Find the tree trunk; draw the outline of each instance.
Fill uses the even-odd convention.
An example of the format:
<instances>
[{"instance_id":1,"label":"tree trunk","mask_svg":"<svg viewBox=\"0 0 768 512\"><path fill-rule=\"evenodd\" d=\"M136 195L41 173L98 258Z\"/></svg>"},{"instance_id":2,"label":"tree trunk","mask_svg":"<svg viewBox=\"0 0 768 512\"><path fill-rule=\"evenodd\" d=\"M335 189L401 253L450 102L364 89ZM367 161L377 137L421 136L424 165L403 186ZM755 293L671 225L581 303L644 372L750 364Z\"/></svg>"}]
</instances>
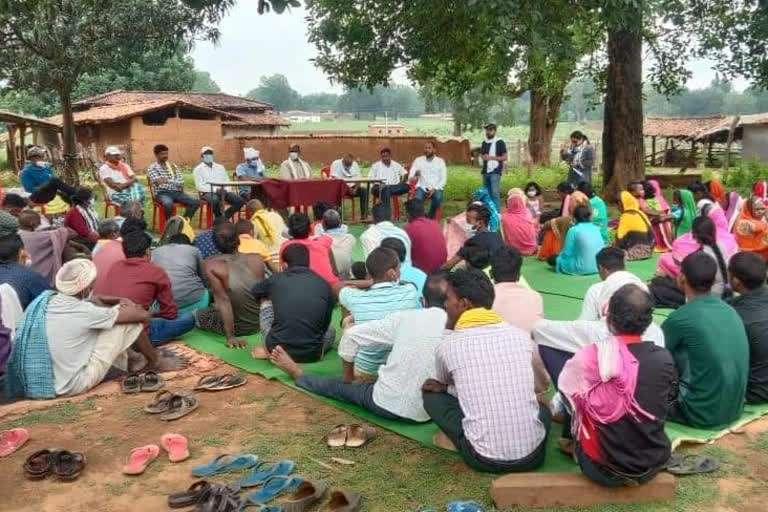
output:
<instances>
[{"instance_id":1,"label":"tree trunk","mask_svg":"<svg viewBox=\"0 0 768 512\"><path fill-rule=\"evenodd\" d=\"M462 136L462 126L461 122L457 113L454 113L453 120L453 136L458 137Z\"/></svg>"},{"instance_id":2,"label":"tree trunk","mask_svg":"<svg viewBox=\"0 0 768 512\"><path fill-rule=\"evenodd\" d=\"M72 108L71 91L62 89L59 93L62 112L62 136L63 142L64 174L64 180L72 186L79 186L79 176L75 165L76 155L76 148L75 131Z\"/></svg>"},{"instance_id":3,"label":"tree trunk","mask_svg":"<svg viewBox=\"0 0 768 512\"><path fill-rule=\"evenodd\" d=\"M547 166L551 164L552 141L559 117L564 87L558 93L549 96L545 95L534 89L531 90L530 97L529 134L528 142L531 164L535 166Z\"/></svg>"},{"instance_id":4,"label":"tree trunk","mask_svg":"<svg viewBox=\"0 0 768 512\"><path fill-rule=\"evenodd\" d=\"M618 200L618 195L632 180L644 178L643 108L642 103L642 40L639 25L636 30L608 30L608 55L609 63L606 84L603 133L603 150L604 196L612 202Z\"/></svg>"}]
</instances>

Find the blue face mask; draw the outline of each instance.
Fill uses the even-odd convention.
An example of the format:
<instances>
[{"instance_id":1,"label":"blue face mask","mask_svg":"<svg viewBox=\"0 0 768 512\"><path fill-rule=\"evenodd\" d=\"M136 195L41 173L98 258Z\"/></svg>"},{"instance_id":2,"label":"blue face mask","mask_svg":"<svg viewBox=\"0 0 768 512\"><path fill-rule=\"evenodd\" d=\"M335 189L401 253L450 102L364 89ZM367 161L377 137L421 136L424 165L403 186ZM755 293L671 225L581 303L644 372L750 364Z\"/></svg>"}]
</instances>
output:
<instances>
[{"instance_id":1,"label":"blue face mask","mask_svg":"<svg viewBox=\"0 0 768 512\"><path fill-rule=\"evenodd\" d=\"M203 157L203 162L207 164L211 164L214 162L214 158L212 154L204 154Z\"/></svg>"}]
</instances>

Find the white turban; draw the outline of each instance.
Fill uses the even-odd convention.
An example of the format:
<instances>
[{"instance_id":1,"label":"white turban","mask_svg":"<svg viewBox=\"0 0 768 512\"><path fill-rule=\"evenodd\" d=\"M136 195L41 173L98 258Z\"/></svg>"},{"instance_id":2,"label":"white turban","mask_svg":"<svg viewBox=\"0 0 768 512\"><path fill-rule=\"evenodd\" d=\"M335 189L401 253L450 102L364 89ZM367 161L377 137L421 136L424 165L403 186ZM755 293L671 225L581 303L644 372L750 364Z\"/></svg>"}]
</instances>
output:
<instances>
[{"instance_id":1,"label":"white turban","mask_svg":"<svg viewBox=\"0 0 768 512\"><path fill-rule=\"evenodd\" d=\"M255 159L259 158L260 154L260 151L250 147L246 147L248 148L244 148L244 156L246 160Z\"/></svg>"},{"instance_id":2,"label":"white turban","mask_svg":"<svg viewBox=\"0 0 768 512\"><path fill-rule=\"evenodd\" d=\"M94 282L97 276L97 270L95 264L90 260L81 258L77 258L66 263L61 267L57 273L55 281L57 290L63 294L71 296L75 296L84 290Z\"/></svg>"},{"instance_id":3,"label":"white turban","mask_svg":"<svg viewBox=\"0 0 768 512\"><path fill-rule=\"evenodd\" d=\"M120 150L117 146L108 146L105 150L105 155L120 155L122 154Z\"/></svg>"},{"instance_id":4,"label":"white turban","mask_svg":"<svg viewBox=\"0 0 768 512\"><path fill-rule=\"evenodd\" d=\"M203 146L200 151L201 156L207 152L209 152L213 153L214 151L212 147L208 146Z\"/></svg>"}]
</instances>

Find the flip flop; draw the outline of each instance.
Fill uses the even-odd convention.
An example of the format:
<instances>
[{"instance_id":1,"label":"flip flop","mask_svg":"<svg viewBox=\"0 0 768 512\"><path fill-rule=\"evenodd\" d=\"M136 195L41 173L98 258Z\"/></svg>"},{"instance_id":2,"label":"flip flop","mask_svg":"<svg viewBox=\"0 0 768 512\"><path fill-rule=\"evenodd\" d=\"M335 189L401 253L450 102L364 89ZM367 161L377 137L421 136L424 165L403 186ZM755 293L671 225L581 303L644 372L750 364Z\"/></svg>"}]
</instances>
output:
<instances>
[{"instance_id":1,"label":"flip flop","mask_svg":"<svg viewBox=\"0 0 768 512\"><path fill-rule=\"evenodd\" d=\"M447 507L446 512L485 512L485 509L478 503L474 501L455 501L448 504Z\"/></svg>"},{"instance_id":2,"label":"flip flop","mask_svg":"<svg viewBox=\"0 0 768 512\"><path fill-rule=\"evenodd\" d=\"M51 458L53 469L53 473L59 480L68 481L77 479L86 466L86 459L85 455L79 452L70 452L66 450L58 450L51 453Z\"/></svg>"},{"instance_id":3,"label":"flip flop","mask_svg":"<svg viewBox=\"0 0 768 512\"><path fill-rule=\"evenodd\" d=\"M312 509L314 505L320 502L324 497L327 492L327 485L322 482L303 481L293 494L284 502L280 504L282 508L283 512L306 512Z\"/></svg>"},{"instance_id":4,"label":"flip flop","mask_svg":"<svg viewBox=\"0 0 768 512\"><path fill-rule=\"evenodd\" d=\"M200 480L191 485L186 491L170 494L168 497L168 504L170 508L182 508L191 506L203 500L204 497L211 492L213 488L209 482L205 480Z\"/></svg>"},{"instance_id":5,"label":"flip flop","mask_svg":"<svg viewBox=\"0 0 768 512\"><path fill-rule=\"evenodd\" d=\"M247 380L241 375L226 374L220 376L215 383L205 388L206 391L220 391L235 388L246 384Z\"/></svg>"},{"instance_id":6,"label":"flip flop","mask_svg":"<svg viewBox=\"0 0 768 512\"><path fill-rule=\"evenodd\" d=\"M246 501L242 501L238 510L239 512L251 509L255 509L255 512L282 512L285 510L280 506L266 506L264 505Z\"/></svg>"},{"instance_id":7,"label":"flip flop","mask_svg":"<svg viewBox=\"0 0 768 512\"><path fill-rule=\"evenodd\" d=\"M236 486L240 488L257 486L274 476L287 476L291 474L295 468L295 462L285 459L272 464L265 461L258 464L248 475L237 482Z\"/></svg>"},{"instance_id":8,"label":"flip flop","mask_svg":"<svg viewBox=\"0 0 768 512\"><path fill-rule=\"evenodd\" d=\"M366 425L352 424L349 427L346 443L346 447L355 448L361 448L375 438L377 433L375 428Z\"/></svg>"},{"instance_id":9,"label":"flip flop","mask_svg":"<svg viewBox=\"0 0 768 512\"><path fill-rule=\"evenodd\" d=\"M41 479L46 477L52 470L52 460L51 455L52 451L49 449L44 449L35 452L27 458L23 466L24 472L26 477L32 479Z\"/></svg>"},{"instance_id":10,"label":"flip flop","mask_svg":"<svg viewBox=\"0 0 768 512\"><path fill-rule=\"evenodd\" d=\"M160 449L157 445L147 445L140 447L134 448L130 453L127 460L127 464L123 466L122 472L127 475L141 475L153 461L158 457Z\"/></svg>"},{"instance_id":11,"label":"flip flop","mask_svg":"<svg viewBox=\"0 0 768 512\"><path fill-rule=\"evenodd\" d=\"M202 500L197 502L194 511L197 512L236 512L241 509L241 504L237 496L231 492L231 490L223 486L216 486L207 495L203 496Z\"/></svg>"},{"instance_id":12,"label":"flip flop","mask_svg":"<svg viewBox=\"0 0 768 512\"><path fill-rule=\"evenodd\" d=\"M166 433L161 438L161 447L168 452L170 462L180 462L188 459L190 455L188 449L188 441L183 435L172 433Z\"/></svg>"},{"instance_id":13,"label":"flip flop","mask_svg":"<svg viewBox=\"0 0 768 512\"><path fill-rule=\"evenodd\" d=\"M240 453L236 454L223 454L218 456L207 464L194 467L191 471L192 476L199 477L208 477L219 473L249 469L255 466L258 462L258 456L251 454L245 454Z\"/></svg>"},{"instance_id":14,"label":"flip flop","mask_svg":"<svg viewBox=\"0 0 768 512\"><path fill-rule=\"evenodd\" d=\"M342 424L336 426L327 434L323 438L323 440L327 446L334 448L346 446L349 430L349 426Z\"/></svg>"},{"instance_id":15,"label":"flip flop","mask_svg":"<svg viewBox=\"0 0 768 512\"><path fill-rule=\"evenodd\" d=\"M274 476L265 481L260 489L248 495L245 499L246 501L259 504L264 504L276 498L280 495L286 492L294 492L300 486L304 479L298 476Z\"/></svg>"},{"instance_id":16,"label":"flip flop","mask_svg":"<svg viewBox=\"0 0 768 512\"><path fill-rule=\"evenodd\" d=\"M23 446L29 439L29 432L23 428L15 428L0 432L0 457L5 457L13 453Z\"/></svg>"},{"instance_id":17,"label":"flip flop","mask_svg":"<svg viewBox=\"0 0 768 512\"><path fill-rule=\"evenodd\" d=\"M712 457L698 455L675 453L670 458L665 469L668 472L675 475L689 475L706 473L716 471L720 466L720 461Z\"/></svg>"},{"instance_id":18,"label":"flip flop","mask_svg":"<svg viewBox=\"0 0 768 512\"><path fill-rule=\"evenodd\" d=\"M147 371L141 378L141 392L154 392L159 390L163 388L165 384L165 380L163 376L160 375L153 371Z\"/></svg>"},{"instance_id":19,"label":"flip flop","mask_svg":"<svg viewBox=\"0 0 768 512\"><path fill-rule=\"evenodd\" d=\"M121 381L121 388L123 393L130 394L139 393L141 390L141 377L137 374L130 374Z\"/></svg>"},{"instance_id":20,"label":"flip flop","mask_svg":"<svg viewBox=\"0 0 768 512\"><path fill-rule=\"evenodd\" d=\"M161 414L160 419L163 421L173 421L188 415L199 407L199 402L194 395L176 395L171 398L169 407L167 411Z\"/></svg>"},{"instance_id":21,"label":"flip flop","mask_svg":"<svg viewBox=\"0 0 768 512\"><path fill-rule=\"evenodd\" d=\"M361 506L362 498L359 493L341 490L343 491L333 491L331 495L330 500L319 512L358 512Z\"/></svg>"},{"instance_id":22,"label":"flip flop","mask_svg":"<svg viewBox=\"0 0 768 512\"><path fill-rule=\"evenodd\" d=\"M219 375L207 375L209 376L204 376L199 379L197 385L192 389L197 390L205 390L212 386L216 384L221 376Z\"/></svg>"},{"instance_id":23,"label":"flip flop","mask_svg":"<svg viewBox=\"0 0 768 512\"><path fill-rule=\"evenodd\" d=\"M159 414L168 411L173 397L178 395L169 391L159 391L152 402L144 407L144 411L150 414Z\"/></svg>"}]
</instances>

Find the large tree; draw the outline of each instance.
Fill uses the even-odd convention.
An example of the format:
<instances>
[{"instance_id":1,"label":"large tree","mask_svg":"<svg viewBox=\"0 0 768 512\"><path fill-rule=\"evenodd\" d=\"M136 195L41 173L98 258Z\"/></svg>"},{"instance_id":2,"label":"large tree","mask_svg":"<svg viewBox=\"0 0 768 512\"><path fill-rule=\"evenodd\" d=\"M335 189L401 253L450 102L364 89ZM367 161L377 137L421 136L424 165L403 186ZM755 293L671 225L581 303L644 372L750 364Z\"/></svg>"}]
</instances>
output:
<instances>
[{"instance_id":1,"label":"large tree","mask_svg":"<svg viewBox=\"0 0 768 512\"><path fill-rule=\"evenodd\" d=\"M171 54L177 50L179 44L190 44L196 36L216 40L219 34L214 24L233 2L228 0L210 2L204 0L34 0L0 0L0 80L6 80L11 87L45 92L54 91L58 96L63 116L63 148L66 161L70 163L75 151L75 141L72 111L72 99L77 83L85 74L96 74L117 64L129 66L148 50L164 50ZM68 177L75 182L78 176L68 164Z\"/></svg>"},{"instance_id":2,"label":"large tree","mask_svg":"<svg viewBox=\"0 0 768 512\"><path fill-rule=\"evenodd\" d=\"M298 92L291 87L286 77L281 74L275 74L270 76L262 76L258 87L248 92L245 96L250 99L271 103L277 111L283 112L301 107L301 98Z\"/></svg>"}]
</instances>

